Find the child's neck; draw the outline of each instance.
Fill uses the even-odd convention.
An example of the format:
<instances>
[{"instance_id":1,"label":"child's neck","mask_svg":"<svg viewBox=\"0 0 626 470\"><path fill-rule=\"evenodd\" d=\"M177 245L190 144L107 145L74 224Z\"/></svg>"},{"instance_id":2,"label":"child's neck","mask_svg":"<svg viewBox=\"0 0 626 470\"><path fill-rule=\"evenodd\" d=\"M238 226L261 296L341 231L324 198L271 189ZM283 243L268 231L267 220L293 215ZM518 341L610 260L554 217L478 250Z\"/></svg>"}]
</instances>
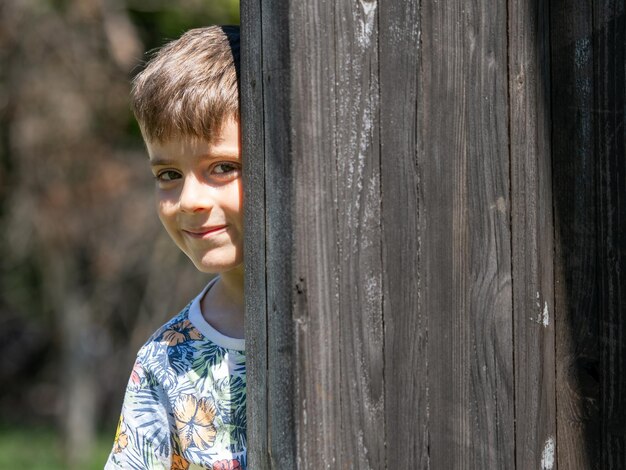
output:
<instances>
[{"instance_id":1,"label":"child's neck","mask_svg":"<svg viewBox=\"0 0 626 470\"><path fill-rule=\"evenodd\" d=\"M224 335L235 338L244 338L244 301L243 292L244 286L243 271L243 267L239 267L225 273L220 274L219 278L215 284L209 290L201 300L201 310L204 318L211 326Z\"/></svg>"}]
</instances>

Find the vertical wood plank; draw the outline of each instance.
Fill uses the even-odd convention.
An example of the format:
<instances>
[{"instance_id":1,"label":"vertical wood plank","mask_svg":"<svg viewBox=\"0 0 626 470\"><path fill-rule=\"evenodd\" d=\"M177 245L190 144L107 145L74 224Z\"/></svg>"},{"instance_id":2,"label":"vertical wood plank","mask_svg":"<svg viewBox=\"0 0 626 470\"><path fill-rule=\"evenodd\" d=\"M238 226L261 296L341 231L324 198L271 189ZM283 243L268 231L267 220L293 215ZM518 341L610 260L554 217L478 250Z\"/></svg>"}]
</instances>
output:
<instances>
[{"instance_id":1,"label":"vertical wood plank","mask_svg":"<svg viewBox=\"0 0 626 470\"><path fill-rule=\"evenodd\" d=\"M278 442L288 432L293 440L292 400L297 391L297 464L304 469L339 464L342 468L375 469L384 467L383 377L379 151L377 124L378 107L376 2L343 2L326 11L322 2L307 5L263 3L263 94L265 127L266 246L268 324L268 435L272 468L295 468L289 445L281 449ZM318 29L315 21L321 11L331 21ZM328 41L328 24L333 24L336 34ZM295 353L298 359L294 377L290 373ZM292 321L295 325L295 350L292 336ZM291 218L295 207L299 218ZM292 389L292 378L298 386Z\"/></svg>"},{"instance_id":2,"label":"vertical wood plank","mask_svg":"<svg viewBox=\"0 0 626 470\"><path fill-rule=\"evenodd\" d=\"M294 365L295 360L292 299L293 213L291 128L292 122L292 110L290 105L291 78L289 36L292 27L289 17L289 2L269 0L261 3L263 78L263 114L265 142L266 262L267 313L267 343L268 445L272 469L296 468L295 410Z\"/></svg>"},{"instance_id":3,"label":"vertical wood plank","mask_svg":"<svg viewBox=\"0 0 626 470\"><path fill-rule=\"evenodd\" d=\"M421 142L418 163L423 168L424 222L421 251L424 255L424 311L428 313L428 378L430 467L439 469L510 468L514 458L512 315L509 181L507 119L506 2L495 0L472 3L424 2L422 9L422 70L420 92L419 138Z\"/></svg>"},{"instance_id":4,"label":"vertical wood plank","mask_svg":"<svg viewBox=\"0 0 626 470\"><path fill-rule=\"evenodd\" d=\"M601 399L599 412L601 421L601 447L598 451L600 468L610 470L626 468L626 360L626 270L626 57L626 2L622 0L603 0L593 2L594 110L594 160L597 170L595 183L598 218L596 227L597 253L597 274L600 302L598 306L599 320L598 343L600 359L600 381Z\"/></svg>"},{"instance_id":5,"label":"vertical wood plank","mask_svg":"<svg viewBox=\"0 0 626 470\"><path fill-rule=\"evenodd\" d=\"M362 470L385 468L382 288L381 230L380 213L380 180L378 50L378 2L374 0L344 1L335 2L337 106L336 161L338 181L337 194L337 228L339 265L338 269L340 326L341 421L343 436L339 444L344 456L343 467Z\"/></svg>"},{"instance_id":6,"label":"vertical wood plank","mask_svg":"<svg viewBox=\"0 0 626 470\"><path fill-rule=\"evenodd\" d=\"M377 3L370 1L356 2L340 1L332 3L321 2L293 3L290 10L292 54L293 164L293 186L297 216L294 220L294 314L298 358L296 375L297 393L298 465L302 468L336 467L350 469L384 469L384 423L380 200L378 120Z\"/></svg>"},{"instance_id":7,"label":"vertical wood plank","mask_svg":"<svg viewBox=\"0 0 626 470\"><path fill-rule=\"evenodd\" d=\"M298 464L303 468L334 467L358 469L384 469L383 402L382 294L381 277L379 151L377 124L378 107L376 2L355 2L342 1L329 4L324 2L294 3L291 8L293 60L293 127L293 184L298 218L294 220L295 289L296 293L295 314L298 361Z\"/></svg>"},{"instance_id":8,"label":"vertical wood plank","mask_svg":"<svg viewBox=\"0 0 626 470\"><path fill-rule=\"evenodd\" d=\"M421 304L421 292L424 287L421 260L422 203L423 198L420 168L417 164L418 143L418 93L420 48L420 1L409 0L402 2L381 2L379 17L381 182L382 188L383 254L385 374L385 402L386 468L408 468L429 469L426 341L427 337L426 316Z\"/></svg>"},{"instance_id":9,"label":"vertical wood plank","mask_svg":"<svg viewBox=\"0 0 626 470\"><path fill-rule=\"evenodd\" d=\"M557 356L557 413L558 459L560 468L577 470L598 468L599 456L593 449L600 449L600 430L597 418L600 399L597 307L599 296L596 280L596 238L595 229L597 214L594 200L595 184L593 145L593 69L592 20L591 1L574 2L551 0L552 122L552 137L555 226L555 305Z\"/></svg>"},{"instance_id":10,"label":"vertical wood plank","mask_svg":"<svg viewBox=\"0 0 626 470\"><path fill-rule=\"evenodd\" d=\"M465 325L459 325L459 317L464 315L464 308L458 306L460 291L465 288L454 282L453 271L459 269L453 259L459 252L458 242L465 243L466 235L453 230L453 209L458 185L465 183L464 178L457 180L457 174L463 165L465 138L464 122L465 106L462 93L454 87L461 77L453 75L461 65L454 63L455 49L462 49L463 39L458 38L457 34L464 34L460 28L456 35L450 26L457 22L446 17L453 12L446 12L440 4L422 3L421 10L421 78L418 97L418 167L422 169L423 208L420 212L424 227L421 232L424 273L423 308L427 316L427 376L429 468L436 469L452 468L461 469L469 468L467 455L470 450L467 401L464 396L468 380L464 375L467 370L467 344L458 337ZM452 36L447 37L447 30L452 31ZM429 137L428 132L432 128L433 135ZM448 108L445 113L437 110Z\"/></svg>"},{"instance_id":11,"label":"vertical wood plank","mask_svg":"<svg viewBox=\"0 0 626 470\"><path fill-rule=\"evenodd\" d=\"M241 63L240 88L242 151L244 161L243 172L245 240L244 244L245 284L244 292L246 341L247 443L248 467L256 469L269 470L269 460L267 431L269 424L267 413L267 330L265 222L265 154L264 149L263 102L261 5L260 0L241 0Z\"/></svg>"},{"instance_id":12,"label":"vertical wood plank","mask_svg":"<svg viewBox=\"0 0 626 470\"><path fill-rule=\"evenodd\" d=\"M553 232L550 138L550 91L548 2L540 0L528 0L523 2L509 1L509 72L512 214L512 235L515 363L516 465L519 469L533 468L556 469L556 431L554 313Z\"/></svg>"},{"instance_id":13,"label":"vertical wood plank","mask_svg":"<svg viewBox=\"0 0 626 470\"><path fill-rule=\"evenodd\" d=\"M559 462L567 468L617 469L626 467L626 389L624 344L626 340L626 321L623 314L626 304L624 272L626 260L626 179L626 132L624 128L626 105L626 24L624 0L594 2L555 2L552 17L553 26L552 45L554 66L552 75L554 112L553 141L555 169L554 177L558 246L558 314L560 319L557 329Z\"/></svg>"},{"instance_id":14,"label":"vertical wood plank","mask_svg":"<svg viewBox=\"0 0 626 470\"><path fill-rule=\"evenodd\" d=\"M342 405L340 355L341 342L338 277L339 262L337 243L337 151L335 141L337 121L336 113L335 36L329 33L329 26L334 22L334 2L295 2L292 6L292 19L296 33L292 36L292 49L300 52L293 57L293 108L299 122L294 123L293 144L293 171L295 198L295 264L294 281L295 293L294 312L297 359L296 387L297 399L296 422L297 426L298 468L346 468L339 442L349 436L342 434L341 409Z\"/></svg>"}]
</instances>

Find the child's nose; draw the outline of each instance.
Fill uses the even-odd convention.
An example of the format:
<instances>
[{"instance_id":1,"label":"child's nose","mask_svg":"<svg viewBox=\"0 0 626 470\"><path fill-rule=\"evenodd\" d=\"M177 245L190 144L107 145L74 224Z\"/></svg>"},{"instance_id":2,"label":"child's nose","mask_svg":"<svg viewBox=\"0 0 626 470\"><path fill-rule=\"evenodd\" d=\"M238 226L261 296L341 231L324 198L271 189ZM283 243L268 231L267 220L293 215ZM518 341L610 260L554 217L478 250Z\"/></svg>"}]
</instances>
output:
<instances>
[{"instance_id":1,"label":"child's nose","mask_svg":"<svg viewBox=\"0 0 626 470\"><path fill-rule=\"evenodd\" d=\"M185 178L179 200L179 206L181 211L186 212L195 212L203 210L210 210L213 204L213 200L211 194L211 187L198 180L194 175L190 175Z\"/></svg>"}]
</instances>

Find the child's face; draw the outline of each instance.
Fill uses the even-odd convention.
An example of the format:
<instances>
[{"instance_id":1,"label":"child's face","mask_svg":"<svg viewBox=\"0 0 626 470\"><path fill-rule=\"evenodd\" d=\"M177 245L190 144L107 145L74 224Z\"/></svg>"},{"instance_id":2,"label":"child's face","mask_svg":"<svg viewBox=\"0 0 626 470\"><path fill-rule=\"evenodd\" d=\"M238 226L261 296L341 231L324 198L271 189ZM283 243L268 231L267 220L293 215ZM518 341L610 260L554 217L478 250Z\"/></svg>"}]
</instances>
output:
<instances>
[{"instance_id":1,"label":"child's face","mask_svg":"<svg viewBox=\"0 0 626 470\"><path fill-rule=\"evenodd\" d=\"M156 179L156 198L159 217L167 231L177 245L193 262L200 271L210 273L222 273L241 266L243 257L243 221L241 171L241 159L239 125L235 120L230 119L225 122L220 133L212 144L192 138L181 137L162 143L146 142L153 173Z\"/></svg>"}]
</instances>

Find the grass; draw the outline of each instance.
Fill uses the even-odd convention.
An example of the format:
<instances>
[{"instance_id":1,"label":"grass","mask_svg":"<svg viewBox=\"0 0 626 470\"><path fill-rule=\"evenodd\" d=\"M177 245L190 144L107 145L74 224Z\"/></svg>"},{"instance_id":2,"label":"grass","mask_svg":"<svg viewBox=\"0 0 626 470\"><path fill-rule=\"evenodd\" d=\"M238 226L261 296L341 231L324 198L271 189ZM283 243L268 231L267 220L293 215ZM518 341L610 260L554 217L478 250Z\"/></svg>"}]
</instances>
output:
<instances>
[{"instance_id":1,"label":"grass","mask_svg":"<svg viewBox=\"0 0 626 470\"><path fill-rule=\"evenodd\" d=\"M67 466L63 460L62 444L60 435L53 430L40 428L26 429L15 429L1 428L0 433L0 470L26 469L33 470L66 470ZM112 445L113 436L101 437L96 443L93 454L84 470L102 470Z\"/></svg>"}]
</instances>

